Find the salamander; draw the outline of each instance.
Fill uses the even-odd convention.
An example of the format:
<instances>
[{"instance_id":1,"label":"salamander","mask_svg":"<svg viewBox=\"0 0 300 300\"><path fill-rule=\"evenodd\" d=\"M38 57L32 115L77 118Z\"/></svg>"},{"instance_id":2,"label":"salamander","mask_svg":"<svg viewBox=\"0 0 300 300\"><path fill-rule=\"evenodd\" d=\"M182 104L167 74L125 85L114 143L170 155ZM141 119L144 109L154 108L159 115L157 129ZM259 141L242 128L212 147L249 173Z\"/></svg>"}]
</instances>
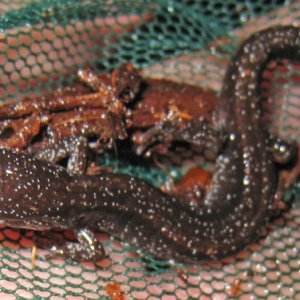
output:
<instances>
[{"instance_id":1,"label":"salamander","mask_svg":"<svg viewBox=\"0 0 300 300\"><path fill-rule=\"evenodd\" d=\"M228 138L217 160L217 168L206 196L200 203L182 201L179 197L169 195L147 183L134 177L117 174L101 174L97 176L70 175L63 168L37 159L27 154L18 153L11 149L0 148L0 223L10 226L43 230L55 227L73 229L79 242L52 246L52 257L58 256L81 261L86 260L99 261L104 255L103 248L93 235L93 230L103 230L160 259L171 259L182 262L195 262L221 259L235 254L258 238L262 229L270 217L276 188L276 174L272 157L268 144L268 134L264 124L260 107L259 84L262 69L271 58L276 57L294 58L299 59L300 49L300 29L293 27L275 27L255 34L245 41L232 59L225 77L220 99L217 105L216 126L227 132ZM187 127L187 132L182 133L182 138L196 140L202 136L195 135L194 128Z\"/></svg>"}]
</instances>

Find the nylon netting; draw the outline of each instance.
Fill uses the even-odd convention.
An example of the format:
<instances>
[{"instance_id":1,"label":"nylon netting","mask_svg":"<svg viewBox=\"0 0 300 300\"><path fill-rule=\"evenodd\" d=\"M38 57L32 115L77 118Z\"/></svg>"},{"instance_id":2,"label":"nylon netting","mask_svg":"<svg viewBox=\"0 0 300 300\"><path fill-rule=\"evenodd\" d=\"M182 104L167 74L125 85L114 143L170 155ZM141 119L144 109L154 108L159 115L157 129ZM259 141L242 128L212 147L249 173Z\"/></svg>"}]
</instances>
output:
<instances>
[{"instance_id":1,"label":"nylon netting","mask_svg":"<svg viewBox=\"0 0 300 300\"><path fill-rule=\"evenodd\" d=\"M231 56L242 40L254 32L273 25L284 24L300 25L300 1L222 1L218 0L162 1L73 0L17 1L11 0L0 2L0 93L2 101L11 99L19 100L26 96L41 95L75 81L74 70L83 67L90 67L98 71L110 71L123 62L131 62L140 69L145 77L165 78L197 85L219 92L226 67ZM29 231L4 228L0 231L0 299L111 299L106 288L115 282L126 299L300 299L300 232L300 194L297 185L286 193L287 201L296 195L290 209L271 222L262 237L255 243L235 257L213 264L169 266L166 262L157 261L150 257L137 254L135 250L105 234L98 233L106 248L107 258L97 264L55 260L50 261L43 258L44 250L38 250L34 269L32 265L32 236L39 234ZM299 125L300 67L290 62L282 61L270 64L265 73L262 94L269 104L267 116L271 129L285 138L300 142ZM158 168L138 167L115 161L110 156L103 156L102 164L113 166L118 172L131 173L161 186L167 175ZM71 232L56 232L68 239L73 239Z\"/></svg>"}]
</instances>

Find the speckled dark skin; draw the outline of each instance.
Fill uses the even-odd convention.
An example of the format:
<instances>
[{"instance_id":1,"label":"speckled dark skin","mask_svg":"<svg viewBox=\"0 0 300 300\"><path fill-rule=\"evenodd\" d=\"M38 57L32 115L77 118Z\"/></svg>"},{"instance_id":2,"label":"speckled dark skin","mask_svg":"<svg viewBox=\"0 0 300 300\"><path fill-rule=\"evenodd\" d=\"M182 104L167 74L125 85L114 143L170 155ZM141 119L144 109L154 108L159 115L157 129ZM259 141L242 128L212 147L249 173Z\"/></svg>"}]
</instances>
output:
<instances>
[{"instance_id":1,"label":"speckled dark skin","mask_svg":"<svg viewBox=\"0 0 300 300\"><path fill-rule=\"evenodd\" d=\"M91 230L98 229L106 231L156 257L184 262L212 260L218 260L236 253L258 238L261 230L268 220L271 212L276 185L276 177L271 154L268 145L268 136L263 124L258 89L261 70L273 55L299 59L300 47L300 30L292 27L280 27L267 30L254 35L244 43L233 59L228 69L218 107L217 126L227 131L229 138L222 154L218 156L217 164L218 168L214 175L211 188L201 204L190 203L166 194L144 182L130 176L107 174L90 177L69 175L62 168L42 162L24 154L19 154L7 149L0 148L0 219L2 223L14 227L33 228L39 230L56 227L74 229L80 243L64 245L53 249L53 256L61 256L78 260L91 260L96 261L102 258L103 250L93 237Z\"/></svg>"}]
</instances>

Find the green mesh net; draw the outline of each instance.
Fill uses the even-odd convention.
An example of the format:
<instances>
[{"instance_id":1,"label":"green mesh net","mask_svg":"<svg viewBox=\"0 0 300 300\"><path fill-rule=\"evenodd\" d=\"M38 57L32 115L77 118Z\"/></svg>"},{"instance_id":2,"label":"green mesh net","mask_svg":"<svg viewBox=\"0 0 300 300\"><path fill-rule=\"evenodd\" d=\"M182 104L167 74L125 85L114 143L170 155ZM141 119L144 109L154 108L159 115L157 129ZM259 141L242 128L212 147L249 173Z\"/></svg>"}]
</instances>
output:
<instances>
[{"instance_id":1,"label":"green mesh net","mask_svg":"<svg viewBox=\"0 0 300 300\"><path fill-rule=\"evenodd\" d=\"M219 92L226 67L231 56L241 41L254 32L273 25L291 24L298 25L300 21L300 1L222 1L218 0L186 1L145 1L89 0L83 1L67 0L23 1L11 0L0 2L0 94L2 100L19 100L26 96L34 96L48 93L75 80L75 70L81 67L90 67L98 71L110 71L124 62L131 62L140 69L145 77L165 78L197 85ZM296 198L289 210L271 222L260 240L235 257L213 264L170 266L166 263L136 254L135 250L105 234L97 234L105 245L108 257L97 264L54 260L50 261L43 258L43 251L39 249L33 269L31 249L33 232L4 228L0 232L0 299L110 299L108 288L119 288L126 299L300 299L300 230L300 218L299 189L297 185L287 193L287 198ZM270 122L270 128L283 137L300 143L299 101L300 95L300 66L284 61L271 63L265 72L261 93L267 100L267 118ZM113 165L120 172L133 174L160 185L166 180L165 173L160 170L132 166L114 161L104 155L101 162L105 165ZM69 232L58 233L68 239L74 238Z\"/></svg>"}]
</instances>

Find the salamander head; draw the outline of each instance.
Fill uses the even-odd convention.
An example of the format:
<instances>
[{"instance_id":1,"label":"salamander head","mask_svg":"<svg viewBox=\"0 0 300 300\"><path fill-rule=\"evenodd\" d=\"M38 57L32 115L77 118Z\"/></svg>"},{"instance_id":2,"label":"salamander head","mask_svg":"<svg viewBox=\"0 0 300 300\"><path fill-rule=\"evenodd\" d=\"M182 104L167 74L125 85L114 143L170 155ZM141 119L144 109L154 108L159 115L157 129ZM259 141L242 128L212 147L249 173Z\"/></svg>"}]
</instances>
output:
<instances>
[{"instance_id":1,"label":"salamander head","mask_svg":"<svg viewBox=\"0 0 300 300\"><path fill-rule=\"evenodd\" d=\"M70 178L63 169L47 163L40 161L29 155L24 154L5 148L0 148L0 223L13 227L18 227L42 230L52 227L60 227L59 225L64 223L64 216L68 214L69 206L64 205L64 201L67 196L66 190L68 185L66 181Z\"/></svg>"}]
</instances>

